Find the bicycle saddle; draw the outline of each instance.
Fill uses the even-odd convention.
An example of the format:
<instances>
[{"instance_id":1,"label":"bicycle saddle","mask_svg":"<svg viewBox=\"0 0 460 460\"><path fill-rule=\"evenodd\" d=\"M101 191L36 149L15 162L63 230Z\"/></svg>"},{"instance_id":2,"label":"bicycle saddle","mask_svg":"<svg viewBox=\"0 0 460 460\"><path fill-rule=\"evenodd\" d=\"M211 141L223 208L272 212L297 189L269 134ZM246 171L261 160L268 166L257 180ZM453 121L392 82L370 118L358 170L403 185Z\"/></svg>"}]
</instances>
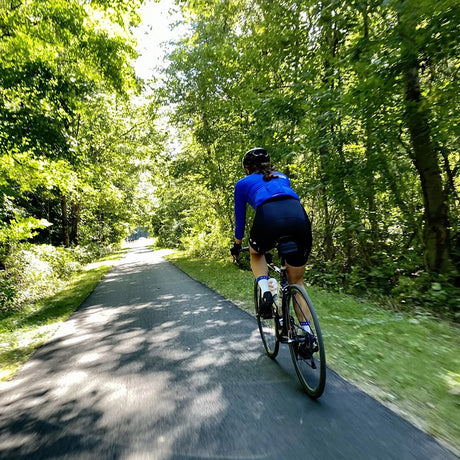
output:
<instances>
[{"instance_id":1,"label":"bicycle saddle","mask_svg":"<svg viewBox=\"0 0 460 460\"><path fill-rule=\"evenodd\" d=\"M295 241L294 241L288 237L287 237L280 239L277 243L276 248L277 246L278 250L282 256L285 256L289 254L295 253L298 251L298 247Z\"/></svg>"}]
</instances>

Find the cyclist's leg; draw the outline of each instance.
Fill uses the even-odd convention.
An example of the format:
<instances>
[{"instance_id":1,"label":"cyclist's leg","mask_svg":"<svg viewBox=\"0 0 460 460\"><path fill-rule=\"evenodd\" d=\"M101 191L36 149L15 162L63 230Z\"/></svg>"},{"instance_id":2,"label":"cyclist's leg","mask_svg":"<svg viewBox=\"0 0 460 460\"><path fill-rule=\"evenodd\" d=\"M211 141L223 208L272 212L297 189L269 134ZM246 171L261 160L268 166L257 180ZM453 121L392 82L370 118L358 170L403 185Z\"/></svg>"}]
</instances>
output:
<instances>
[{"instance_id":1,"label":"cyclist's leg","mask_svg":"<svg viewBox=\"0 0 460 460\"><path fill-rule=\"evenodd\" d=\"M305 265L299 266L293 266L287 263L286 264L287 277L290 284L298 284L304 287L303 283L303 279L305 270Z\"/></svg>"},{"instance_id":2,"label":"cyclist's leg","mask_svg":"<svg viewBox=\"0 0 460 460\"><path fill-rule=\"evenodd\" d=\"M262 277L268 277L268 268L266 263L265 252L274 246L273 237L270 227L270 223L271 215L268 208L266 211L266 205L262 205L257 209L253 224L251 228L249 240L251 269L256 280ZM268 289L268 283L264 290Z\"/></svg>"},{"instance_id":3,"label":"cyclist's leg","mask_svg":"<svg viewBox=\"0 0 460 460\"><path fill-rule=\"evenodd\" d=\"M286 263L287 277L290 284L295 284L299 285L305 289L304 280L305 267L311 250L312 240L311 226L308 216L300 203L295 211L297 213L298 219L295 224L292 224L290 231L293 236L293 240L297 243L297 253L286 255ZM303 322L312 320L309 309L303 298L299 296L299 300L295 309L296 314L299 321Z\"/></svg>"},{"instance_id":4,"label":"cyclist's leg","mask_svg":"<svg viewBox=\"0 0 460 460\"><path fill-rule=\"evenodd\" d=\"M305 289L304 283L304 279L305 265L300 266L298 267L290 265L286 262L286 267L287 277L290 284L296 284L301 286ZM304 322L306 317L309 322L312 320L309 308L306 306L304 299L299 297L298 302L294 303L296 315L299 321Z\"/></svg>"},{"instance_id":5,"label":"cyclist's leg","mask_svg":"<svg viewBox=\"0 0 460 460\"><path fill-rule=\"evenodd\" d=\"M273 316L273 298L269 289L268 280L269 278L265 255L258 252L251 246L250 247L251 267L260 293L259 296L260 302L256 311L265 319L271 319Z\"/></svg>"},{"instance_id":6,"label":"cyclist's leg","mask_svg":"<svg viewBox=\"0 0 460 460\"><path fill-rule=\"evenodd\" d=\"M259 312L264 319L272 318L273 298L269 289L268 280L269 278L265 255L266 250L270 249L270 232L266 231L269 220L267 221L268 216L264 211L264 204L257 209L255 218L251 229L249 241L251 268L260 290L260 308Z\"/></svg>"},{"instance_id":7,"label":"cyclist's leg","mask_svg":"<svg viewBox=\"0 0 460 460\"><path fill-rule=\"evenodd\" d=\"M259 253L250 245L250 262L252 271L256 279L262 276L268 276L268 267L267 267L265 255Z\"/></svg>"}]
</instances>

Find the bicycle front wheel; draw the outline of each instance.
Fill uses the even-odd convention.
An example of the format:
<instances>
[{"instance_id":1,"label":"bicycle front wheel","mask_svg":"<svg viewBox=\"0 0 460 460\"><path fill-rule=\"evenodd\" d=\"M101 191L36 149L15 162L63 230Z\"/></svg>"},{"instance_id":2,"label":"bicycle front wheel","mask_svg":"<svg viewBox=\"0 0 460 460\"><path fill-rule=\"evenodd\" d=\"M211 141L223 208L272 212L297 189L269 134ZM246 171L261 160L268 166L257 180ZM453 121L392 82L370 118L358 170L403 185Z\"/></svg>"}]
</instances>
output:
<instances>
[{"instance_id":1,"label":"bicycle front wheel","mask_svg":"<svg viewBox=\"0 0 460 460\"><path fill-rule=\"evenodd\" d=\"M289 344L291 356L297 375L304 389L309 396L316 399L320 397L324 390L326 379L326 362L325 351L319 321L310 298L302 286L295 285L290 285L289 292L287 318L289 329ZM311 333L304 330L299 323L308 321L310 325Z\"/></svg>"},{"instance_id":2,"label":"bicycle front wheel","mask_svg":"<svg viewBox=\"0 0 460 460\"><path fill-rule=\"evenodd\" d=\"M261 317L259 309L261 298L260 289L256 280L254 284L254 294L255 308L258 326L264 347L268 356L273 360L277 356L279 349L279 338L276 326L279 322L278 310L275 303L273 307L273 316L269 319L265 319Z\"/></svg>"}]
</instances>

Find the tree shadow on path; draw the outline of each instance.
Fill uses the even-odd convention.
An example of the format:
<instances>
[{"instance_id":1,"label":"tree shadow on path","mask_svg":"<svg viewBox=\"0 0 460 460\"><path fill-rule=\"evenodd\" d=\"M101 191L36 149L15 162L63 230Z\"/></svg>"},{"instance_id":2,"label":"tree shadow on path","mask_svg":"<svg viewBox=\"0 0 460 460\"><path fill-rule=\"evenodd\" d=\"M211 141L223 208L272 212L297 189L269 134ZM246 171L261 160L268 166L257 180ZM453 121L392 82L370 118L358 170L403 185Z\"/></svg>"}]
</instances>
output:
<instances>
[{"instance_id":1,"label":"tree shadow on path","mask_svg":"<svg viewBox=\"0 0 460 460\"><path fill-rule=\"evenodd\" d=\"M217 294L199 284L147 248L138 247L131 250L105 278L87 300L63 325L53 339L40 349L12 380L4 386L0 395L0 458L79 458L117 459L122 458L183 459L238 458L286 459L290 458L355 459L456 458L430 438L329 371L326 392L318 402L311 400L302 392L286 349L275 362L265 356L254 319Z\"/></svg>"}]
</instances>

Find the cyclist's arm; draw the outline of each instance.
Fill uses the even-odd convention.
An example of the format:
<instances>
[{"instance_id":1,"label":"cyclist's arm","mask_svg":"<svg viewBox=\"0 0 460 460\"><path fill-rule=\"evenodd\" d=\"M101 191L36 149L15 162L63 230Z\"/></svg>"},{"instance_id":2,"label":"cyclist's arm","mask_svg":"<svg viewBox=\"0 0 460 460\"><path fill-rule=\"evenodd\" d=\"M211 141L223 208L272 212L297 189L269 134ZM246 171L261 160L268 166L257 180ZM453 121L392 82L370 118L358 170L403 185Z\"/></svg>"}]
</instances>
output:
<instances>
[{"instance_id":1,"label":"cyclist's arm","mask_svg":"<svg viewBox=\"0 0 460 460\"><path fill-rule=\"evenodd\" d=\"M235 242L240 245L244 235L246 215L246 199L243 187L238 182L235 187L234 197L235 215Z\"/></svg>"}]
</instances>

